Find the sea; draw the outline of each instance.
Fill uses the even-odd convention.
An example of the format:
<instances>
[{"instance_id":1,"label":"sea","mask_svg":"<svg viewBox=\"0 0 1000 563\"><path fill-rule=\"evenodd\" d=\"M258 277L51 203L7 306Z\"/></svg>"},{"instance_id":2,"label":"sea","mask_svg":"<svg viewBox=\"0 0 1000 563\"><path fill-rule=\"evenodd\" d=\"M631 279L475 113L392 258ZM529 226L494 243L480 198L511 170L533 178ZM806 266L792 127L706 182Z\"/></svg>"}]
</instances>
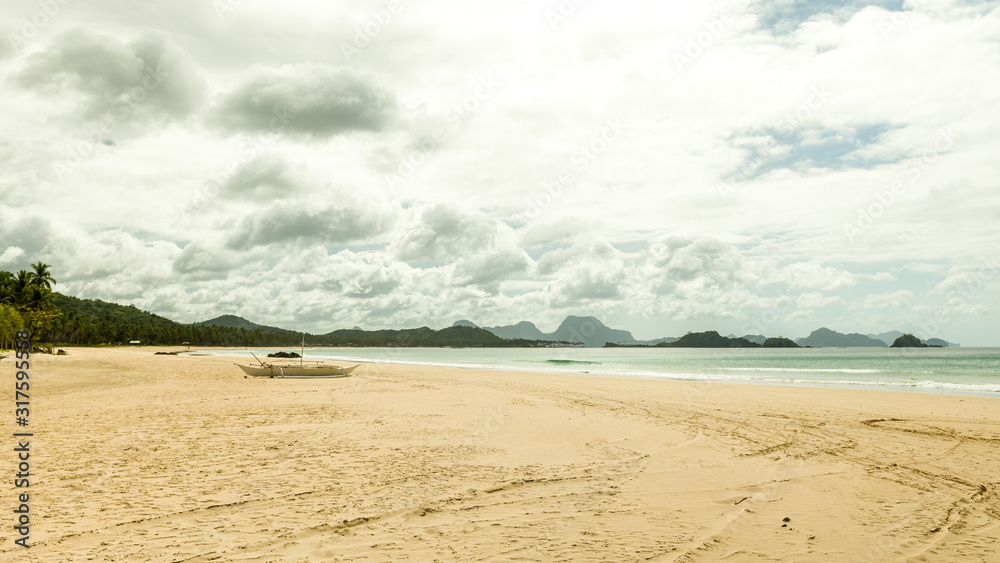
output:
<instances>
[{"instance_id":1,"label":"sea","mask_svg":"<svg viewBox=\"0 0 1000 563\"><path fill-rule=\"evenodd\" d=\"M861 388L965 394L1000 397L1000 348L845 348L755 349L624 348L305 348L306 360L347 363L383 363L529 372L669 380L684 380L843 388ZM264 349L207 350L190 353L263 358L278 348ZM281 348L281 350L299 352L299 348Z\"/></svg>"}]
</instances>

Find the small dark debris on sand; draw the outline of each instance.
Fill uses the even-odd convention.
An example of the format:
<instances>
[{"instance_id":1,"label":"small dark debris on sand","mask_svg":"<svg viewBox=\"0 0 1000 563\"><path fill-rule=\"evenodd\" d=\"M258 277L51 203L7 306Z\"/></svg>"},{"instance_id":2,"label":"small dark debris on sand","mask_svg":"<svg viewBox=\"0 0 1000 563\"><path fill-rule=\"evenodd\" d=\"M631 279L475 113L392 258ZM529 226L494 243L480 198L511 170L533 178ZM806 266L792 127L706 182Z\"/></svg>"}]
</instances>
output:
<instances>
[{"instance_id":1,"label":"small dark debris on sand","mask_svg":"<svg viewBox=\"0 0 1000 563\"><path fill-rule=\"evenodd\" d=\"M300 358L300 354L293 352L288 352L281 351L269 354L268 353L267 357L272 358Z\"/></svg>"},{"instance_id":2,"label":"small dark debris on sand","mask_svg":"<svg viewBox=\"0 0 1000 563\"><path fill-rule=\"evenodd\" d=\"M180 353L175 351L168 352L164 352L160 351L162 352L155 352L154 355L172 355L176 356Z\"/></svg>"}]
</instances>

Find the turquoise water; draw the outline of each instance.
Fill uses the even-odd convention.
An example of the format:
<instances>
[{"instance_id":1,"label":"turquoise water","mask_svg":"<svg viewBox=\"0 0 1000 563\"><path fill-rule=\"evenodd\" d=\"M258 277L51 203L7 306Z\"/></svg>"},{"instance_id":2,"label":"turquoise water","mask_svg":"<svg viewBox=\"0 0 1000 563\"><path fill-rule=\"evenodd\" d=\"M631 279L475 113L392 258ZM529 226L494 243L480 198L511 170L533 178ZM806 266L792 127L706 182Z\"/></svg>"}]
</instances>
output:
<instances>
[{"instance_id":1,"label":"turquoise water","mask_svg":"<svg viewBox=\"0 0 1000 563\"><path fill-rule=\"evenodd\" d=\"M306 348L306 359L351 362L405 364L641 378L701 380L813 386L854 387L965 393L1000 397L1000 348L934 348L928 349L846 348L792 349L711 349L561 348L527 349ZM251 350L199 351L203 354L249 356ZM260 358L274 350L252 350Z\"/></svg>"}]
</instances>

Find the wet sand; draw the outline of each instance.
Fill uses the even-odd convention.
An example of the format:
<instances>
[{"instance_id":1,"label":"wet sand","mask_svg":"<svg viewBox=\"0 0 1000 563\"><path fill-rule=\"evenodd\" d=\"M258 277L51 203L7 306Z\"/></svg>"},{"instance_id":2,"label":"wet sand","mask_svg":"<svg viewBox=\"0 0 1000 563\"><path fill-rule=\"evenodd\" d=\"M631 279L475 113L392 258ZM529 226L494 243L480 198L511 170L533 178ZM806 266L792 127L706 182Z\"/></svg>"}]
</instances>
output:
<instances>
[{"instance_id":1,"label":"wet sand","mask_svg":"<svg viewBox=\"0 0 1000 563\"><path fill-rule=\"evenodd\" d=\"M0 527L0 561L726 561L1000 561L1000 399L956 395L622 379L366 364L351 378L320 380L245 379L230 357L153 356L157 348L68 349L70 356L37 356L32 368L31 549L14 546L15 441L8 433L2 490L7 521ZM15 432L12 392L6 402L8 429ZM13 363L0 361L4 381L14 382Z\"/></svg>"}]
</instances>

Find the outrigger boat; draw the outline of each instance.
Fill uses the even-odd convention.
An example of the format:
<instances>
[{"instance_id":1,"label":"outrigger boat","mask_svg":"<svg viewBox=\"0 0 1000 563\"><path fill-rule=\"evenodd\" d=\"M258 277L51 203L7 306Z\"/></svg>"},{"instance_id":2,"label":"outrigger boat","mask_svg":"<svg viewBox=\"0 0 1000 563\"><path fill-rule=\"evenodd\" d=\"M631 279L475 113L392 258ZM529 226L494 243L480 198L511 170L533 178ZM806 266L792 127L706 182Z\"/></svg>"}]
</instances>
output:
<instances>
[{"instance_id":1,"label":"outrigger boat","mask_svg":"<svg viewBox=\"0 0 1000 563\"><path fill-rule=\"evenodd\" d=\"M324 364L321 362L296 365L276 365L262 362L259 366L236 364L249 376L275 378L295 378L310 379L344 377L350 376L352 371L361 364L345 367Z\"/></svg>"},{"instance_id":2,"label":"outrigger boat","mask_svg":"<svg viewBox=\"0 0 1000 563\"><path fill-rule=\"evenodd\" d=\"M301 351L299 364L282 364L278 365L264 362L251 352L252 356L260 363L256 366L252 365L234 364L239 367L249 376L275 378L294 378L309 379L347 377L361 364L344 367L316 362L307 364L303 363L304 349L304 338Z\"/></svg>"}]
</instances>

